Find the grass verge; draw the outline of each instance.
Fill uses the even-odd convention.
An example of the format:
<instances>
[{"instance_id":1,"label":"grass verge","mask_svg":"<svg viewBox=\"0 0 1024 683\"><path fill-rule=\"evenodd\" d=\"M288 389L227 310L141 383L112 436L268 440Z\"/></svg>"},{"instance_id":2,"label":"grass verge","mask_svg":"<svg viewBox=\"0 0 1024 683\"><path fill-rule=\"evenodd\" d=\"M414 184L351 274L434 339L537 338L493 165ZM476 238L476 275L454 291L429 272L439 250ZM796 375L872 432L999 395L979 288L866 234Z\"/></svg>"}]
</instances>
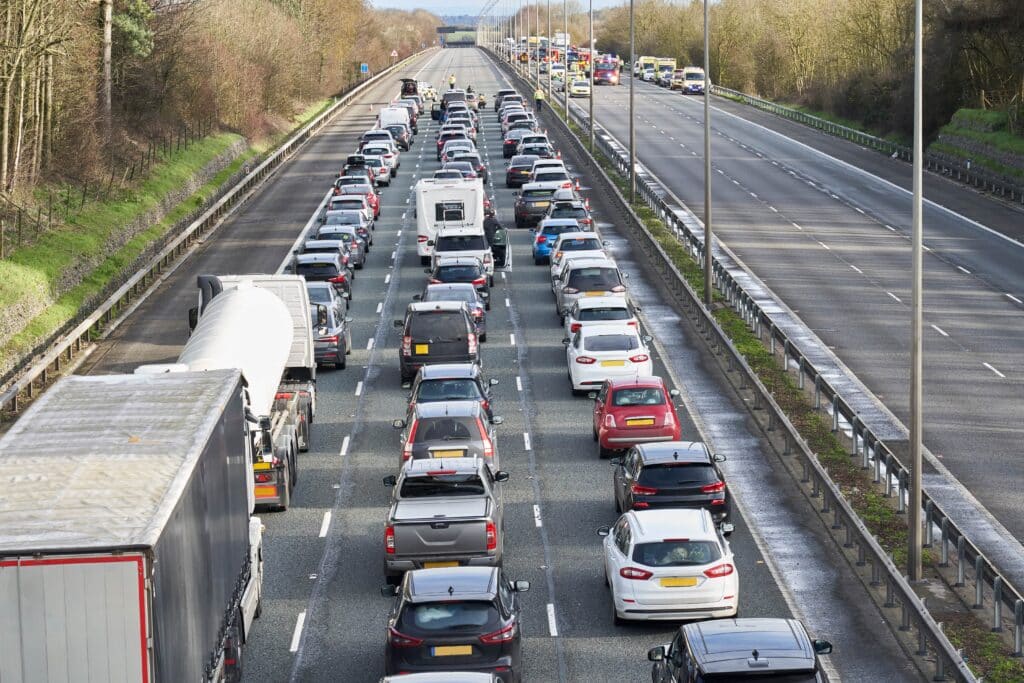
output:
<instances>
[{"instance_id":1,"label":"grass verge","mask_svg":"<svg viewBox=\"0 0 1024 683\"><path fill-rule=\"evenodd\" d=\"M851 458L845 446L831 429L831 419L815 410L809 396L780 364L778 360L735 311L727 306L718 306L713 312L715 319L798 431L865 525L899 567L906 562L908 531L905 521L895 510L895 499L887 497L874 485L871 474ZM966 612L955 615L955 628L946 629L952 643L963 649L965 658L974 673L988 680L1008 683L1024 680L1024 661L1011 656L1011 649L1002 637L989 631L975 615ZM702 299L704 292L704 272L671 231L645 203L637 202L630 206L698 296ZM628 194L628 181L608 159L597 150L594 157L624 197ZM937 573L936 558L930 550L924 550L923 559L925 566ZM569 127L579 140L585 140L585 132L573 122ZM714 290L714 302L723 302L722 296Z\"/></svg>"}]
</instances>

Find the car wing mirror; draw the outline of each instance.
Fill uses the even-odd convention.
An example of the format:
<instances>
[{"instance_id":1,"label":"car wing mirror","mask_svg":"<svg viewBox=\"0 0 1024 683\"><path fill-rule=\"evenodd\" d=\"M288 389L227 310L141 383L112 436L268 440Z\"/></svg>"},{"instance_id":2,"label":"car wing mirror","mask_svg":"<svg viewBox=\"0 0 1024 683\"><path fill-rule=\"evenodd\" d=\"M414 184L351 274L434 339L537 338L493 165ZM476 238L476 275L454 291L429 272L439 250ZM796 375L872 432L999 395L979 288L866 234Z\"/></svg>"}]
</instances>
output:
<instances>
[{"instance_id":1,"label":"car wing mirror","mask_svg":"<svg viewBox=\"0 0 1024 683\"><path fill-rule=\"evenodd\" d=\"M422 299L422 295L420 294L416 294L412 297L414 301L421 301Z\"/></svg>"},{"instance_id":2,"label":"car wing mirror","mask_svg":"<svg viewBox=\"0 0 1024 683\"><path fill-rule=\"evenodd\" d=\"M602 537L607 537L610 533L610 526L604 525L597 528L596 531L597 534Z\"/></svg>"},{"instance_id":3,"label":"car wing mirror","mask_svg":"<svg viewBox=\"0 0 1024 683\"><path fill-rule=\"evenodd\" d=\"M657 646L649 650L647 654L648 660L654 662L665 661L665 646Z\"/></svg>"},{"instance_id":4,"label":"car wing mirror","mask_svg":"<svg viewBox=\"0 0 1024 683\"><path fill-rule=\"evenodd\" d=\"M398 595L399 586L385 585L380 587L380 592L383 597L394 597Z\"/></svg>"},{"instance_id":5,"label":"car wing mirror","mask_svg":"<svg viewBox=\"0 0 1024 683\"><path fill-rule=\"evenodd\" d=\"M490 421L492 425L500 425L504 423L504 418L501 416L494 416Z\"/></svg>"},{"instance_id":6,"label":"car wing mirror","mask_svg":"<svg viewBox=\"0 0 1024 683\"><path fill-rule=\"evenodd\" d=\"M645 343L650 343L653 339L653 337L649 335L644 335L642 338Z\"/></svg>"},{"instance_id":7,"label":"car wing mirror","mask_svg":"<svg viewBox=\"0 0 1024 683\"><path fill-rule=\"evenodd\" d=\"M496 386L499 384L500 380L496 378L491 378L489 381L489 385L492 386Z\"/></svg>"},{"instance_id":8,"label":"car wing mirror","mask_svg":"<svg viewBox=\"0 0 1024 683\"><path fill-rule=\"evenodd\" d=\"M677 389L670 389L669 392L670 397L679 397L681 392Z\"/></svg>"},{"instance_id":9,"label":"car wing mirror","mask_svg":"<svg viewBox=\"0 0 1024 683\"><path fill-rule=\"evenodd\" d=\"M725 455L719 454L717 453L712 456L713 461L718 462L725 462L727 459Z\"/></svg>"},{"instance_id":10,"label":"car wing mirror","mask_svg":"<svg viewBox=\"0 0 1024 683\"><path fill-rule=\"evenodd\" d=\"M587 394L587 398L591 400L596 400L598 396L598 392L590 392Z\"/></svg>"},{"instance_id":11,"label":"car wing mirror","mask_svg":"<svg viewBox=\"0 0 1024 683\"><path fill-rule=\"evenodd\" d=\"M523 580L518 580L513 583L514 590L518 593L526 592L530 590L530 582Z\"/></svg>"},{"instance_id":12,"label":"car wing mirror","mask_svg":"<svg viewBox=\"0 0 1024 683\"><path fill-rule=\"evenodd\" d=\"M393 428L398 429L403 429L406 425L405 420L399 419L395 419L392 423Z\"/></svg>"},{"instance_id":13,"label":"car wing mirror","mask_svg":"<svg viewBox=\"0 0 1024 683\"><path fill-rule=\"evenodd\" d=\"M393 320L393 326L396 328L400 329L404 328L404 321L400 319L397 319Z\"/></svg>"},{"instance_id":14,"label":"car wing mirror","mask_svg":"<svg viewBox=\"0 0 1024 683\"><path fill-rule=\"evenodd\" d=\"M397 483L397 479L395 475L390 475L383 477L383 484L388 487L394 487Z\"/></svg>"},{"instance_id":15,"label":"car wing mirror","mask_svg":"<svg viewBox=\"0 0 1024 683\"><path fill-rule=\"evenodd\" d=\"M732 524L727 522L723 522L719 527L722 534L726 536L732 534L736 527Z\"/></svg>"},{"instance_id":16,"label":"car wing mirror","mask_svg":"<svg viewBox=\"0 0 1024 683\"><path fill-rule=\"evenodd\" d=\"M190 333L194 330L198 323L198 307L193 307L188 310L188 324Z\"/></svg>"},{"instance_id":17,"label":"car wing mirror","mask_svg":"<svg viewBox=\"0 0 1024 683\"><path fill-rule=\"evenodd\" d=\"M567 337L565 338L563 338L562 342L563 346L569 346L571 342L571 340Z\"/></svg>"},{"instance_id":18,"label":"car wing mirror","mask_svg":"<svg viewBox=\"0 0 1024 683\"><path fill-rule=\"evenodd\" d=\"M510 476L508 472L504 471L497 471L494 476L494 480L497 482L504 482L509 480Z\"/></svg>"},{"instance_id":19,"label":"car wing mirror","mask_svg":"<svg viewBox=\"0 0 1024 683\"><path fill-rule=\"evenodd\" d=\"M832 653L833 647L832 643L826 640L814 639L812 642L816 654L823 655L827 655Z\"/></svg>"}]
</instances>

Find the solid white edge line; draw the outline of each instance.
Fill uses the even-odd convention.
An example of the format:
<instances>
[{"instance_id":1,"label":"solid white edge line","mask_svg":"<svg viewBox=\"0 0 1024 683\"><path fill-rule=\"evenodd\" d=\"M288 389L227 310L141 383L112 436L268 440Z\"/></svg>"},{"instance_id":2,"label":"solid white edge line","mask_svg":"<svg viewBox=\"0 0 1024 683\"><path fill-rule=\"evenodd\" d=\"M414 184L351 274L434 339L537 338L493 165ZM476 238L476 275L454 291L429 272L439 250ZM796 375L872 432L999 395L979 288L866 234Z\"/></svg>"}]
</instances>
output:
<instances>
[{"instance_id":1,"label":"solid white edge line","mask_svg":"<svg viewBox=\"0 0 1024 683\"><path fill-rule=\"evenodd\" d=\"M322 523L319 531L318 538L325 538L329 530L332 516L332 512L329 510L324 512Z\"/></svg>"},{"instance_id":2,"label":"solid white edge line","mask_svg":"<svg viewBox=\"0 0 1024 683\"><path fill-rule=\"evenodd\" d=\"M986 362L982 364L994 373L1000 378L1004 378L1007 376L1001 372L993 366Z\"/></svg>"},{"instance_id":3,"label":"solid white edge line","mask_svg":"<svg viewBox=\"0 0 1024 683\"><path fill-rule=\"evenodd\" d=\"M528 451L531 450L531 443L530 436L528 432L524 432L523 435L524 446L524 450Z\"/></svg>"},{"instance_id":4,"label":"solid white edge line","mask_svg":"<svg viewBox=\"0 0 1024 683\"><path fill-rule=\"evenodd\" d=\"M546 610L547 608L547 614L549 633L551 637L557 637L558 635L557 626L555 616L554 605L551 603L547 603Z\"/></svg>"},{"instance_id":5,"label":"solid white edge line","mask_svg":"<svg viewBox=\"0 0 1024 683\"><path fill-rule=\"evenodd\" d=\"M366 348L366 350L372 350L374 346L375 341L374 338L370 338L367 343Z\"/></svg>"},{"instance_id":6,"label":"solid white edge line","mask_svg":"<svg viewBox=\"0 0 1024 683\"><path fill-rule=\"evenodd\" d=\"M514 333L510 333L509 338L510 336L510 343L511 347L516 345L515 335Z\"/></svg>"},{"instance_id":7,"label":"solid white edge line","mask_svg":"<svg viewBox=\"0 0 1024 683\"><path fill-rule=\"evenodd\" d=\"M534 514L535 526L539 528L542 527L542 519L541 515L540 506L534 503L533 508Z\"/></svg>"},{"instance_id":8,"label":"solid white edge line","mask_svg":"<svg viewBox=\"0 0 1024 683\"><path fill-rule=\"evenodd\" d=\"M962 266L957 266L958 269L965 274L971 274L971 271L970 271Z\"/></svg>"},{"instance_id":9,"label":"solid white edge line","mask_svg":"<svg viewBox=\"0 0 1024 683\"><path fill-rule=\"evenodd\" d=\"M863 274L863 271L856 266L851 264L849 264L850 268L854 270L859 274Z\"/></svg>"},{"instance_id":10,"label":"solid white edge line","mask_svg":"<svg viewBox=\"0 0 1024 683\"><path fill-rule=\"evenodd\" d=\"M356 386L355 389L355 396L358 397L362 394L363 386L363 381L358 381Z\"/></svg>"},{"instance_id":11,"label":"solid white edge line","mask_svg":"<svg viewBox=\"0 0 1024 683\"><path fill-rule=\"evenodd\" d=\"M506 307L511 307L510 298L506 297L505 299L505 303Z\"/></svg>"},{"instance_id":12,"label":"solid white edge line","mask_svg":"<svg viewBox=\"0 0 1024 683\"><path fill-rule=\"evenodd\" d=\"M1013 295L1008 293L1004 295L1013 301L1019 304L1024 304L1024 301Z\"/></svg>"},{"instance_id":13,"label":"solid white edge line","mask_svg":"<svg viewBox=\"0 0 1024 683\"><path fill-rule=\"evenodd\" d=\"M389 273L385 276L384 283L385 285L389 284L391 279L391 274Z\"/></svg>"},{"instance_id":14,"label":"solid white edge line","mask_svg":"<svg viewBox=\"0 0 1024 683\"><path fill-rule=\"evenodd\" d=\"M830 250L830 247L826 244L823 242L819 241L819 244L824 248L827 250Z\"/></svg>"},{"instance_id":15,"label":"solid white edge line","mask_svg":"<svg viewBox=\"0 0 1024 683\"><path fill-rule=\"evenodd\" d=\"M306 611L302 611L298 615L290 645L289 651L293 653L297 652L306 616Z\"/></svg>"},{"instance_id":16,"label":"solid white edge line","mask_svg":"<svg viewBox=\"0 0 1024 683\"><path fill-rule=\"evenodd\" d=\"M376 308L376 313L379 314L382 312L383 304L383 302L379 302Z\"/></svg>"},{"instance_id":17,"label":"solid white edge line","mask_svg":"<svg viewBox=\"0 0 1024 683\"><path fill-rule=\"evenodd\" d=\"M886 291L887 295L894 299L896 301L902 303L901 299L896 295L894 293Z\"/></svg>"},{"instance_id":18,"label":"solid white edge line","mask_svg":"<svg viewBox=\"0 0 1024 683\"><path fill-rule=\"evenodd\" d=\"M517 391L521 392L523 390L521 378L518 376L516 376L516 383Z\"/></svg>"},{"instance_id":19,"label":"solid white edge line","mask_svg":"<svg viewBox=\"0 0 1024 683\"><path fill-rule=\"evenodd\" d=\"M339 455L343 457L343 456L347 455L349 449L350 443L350 436L346 435L343 439Z\"/></svg>"},{"instance_id":20,"label":"solid white edge line","mask_svg":"<svg viewBox=\"0 0 1024 683\"><path fill-rule=\"evenodd\" d=\"M931 327L941 335L944 337L949 337L949 334L943 330L943 329L938 326L932 323Z\"/></svg>"}]
</instances>

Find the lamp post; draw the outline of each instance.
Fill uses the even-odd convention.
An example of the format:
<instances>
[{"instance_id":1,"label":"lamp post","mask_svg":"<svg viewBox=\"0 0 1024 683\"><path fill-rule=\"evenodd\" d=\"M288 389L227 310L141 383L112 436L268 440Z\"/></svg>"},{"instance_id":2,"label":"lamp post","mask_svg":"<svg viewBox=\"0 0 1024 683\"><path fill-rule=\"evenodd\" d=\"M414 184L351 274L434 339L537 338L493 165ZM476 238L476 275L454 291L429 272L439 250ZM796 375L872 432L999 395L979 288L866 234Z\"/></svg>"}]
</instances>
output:
<instances>
[{"instance_id":1,"label":"lamp post","mask_svg":"<svg viewBox=\"0 0 1024 683\"><path fill-rule=\"evenodd\" d=\"M907 566L907 574L910 581L922 580L922 447L923 433L922 386L922 320L923 292L922 273L923 219L922 210L923 188L923 147L922 143L923 117L923 0L915 1L914 85L914 125L912 232L912 332L910 386L910 439L911 481L909 500L909 530Z\"/></svg>"},{"instance_id":2,"label":"lamp post","mask_svg":"<svg viewBox=\"0 0 1024 683\"><path fill-rule=\"evenodd\" d=\"M548 41L547 60L549 66L547 82L547 99L550 103L552 100L552 78L551 67L552 63L551 56L551 52L553 43L552 36L551 6L550 4L551 0L547 0L547 20L548 25L547 32Z\"/></svg>"},{"instance_id":3,"label":"lamp post","mask_svg":"<svg viewBox=\"0 0 1024 683\"><path fill-rule=\"evenodd\" d=\"M631 69L629 96L629 158L630 162L629 175L630 187L629 198L631 204L635 202L636 188L636 151L634 101L635 80L636 76ZM636 63L635 46L635 15L634 0L630 0L629 20L630 28L630 66Z\"/></svg>"},{"instance_id":4,"label":"lamp post","mask_svg":"<svg viewBox=\"0 0 1024 683\"><path fill-rule=\"evenodd\" d=\"M704 0L704 70L705 74L704 85L704 189L704 304L710 310L712 302L713 260L712 201L711 188L711 137L710 114L710 71L709 12L709 0Z\"/></svg>"},{"instance_id":5,"label":"lamp post","mask_svg":"<svg viewBox=\"0 0 1024 683\"><path fill-rule=\"evenodd\" d=\"M595 126L594 113L594 73L596 60L594 40L593 7L593 0L590 0L589 5L589 86L590 90L589 97L589 151L593 155L594 147L594 130Z\"/></svg>"},{"instance_id":6,"label":"lamp post","mask_svg":"<svg viewBox=\"0 0 1024 683\"><path fill-rule=\"evenodd\" d=\"M568 28L567 5L567 0L563 0L563 19L564 23L563 34L563 85L564 115L567 126L569 122L569 93L568 80L569 76L567 59L569 43Z\"/></svg>"}]
</instances>

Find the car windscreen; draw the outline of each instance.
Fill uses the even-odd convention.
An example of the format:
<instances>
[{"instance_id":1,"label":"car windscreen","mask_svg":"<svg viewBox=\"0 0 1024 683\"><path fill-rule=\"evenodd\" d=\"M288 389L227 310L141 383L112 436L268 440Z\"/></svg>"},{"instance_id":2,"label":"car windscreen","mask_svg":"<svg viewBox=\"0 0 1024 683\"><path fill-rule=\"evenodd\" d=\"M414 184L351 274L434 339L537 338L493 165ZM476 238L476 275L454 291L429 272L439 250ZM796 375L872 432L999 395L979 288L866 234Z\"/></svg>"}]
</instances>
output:
<instances>
[{"instance_id":1,"label":"car windscreen","mask_svg":"<svg viewBox=\"0 0 1024 683\"><path fill-rule=\"evenodd\" d=\"M437 239L435 246L435 250L440 252L451 251L463 251L482 250L486 249L485 236L477 234L475 235L452 235L442 236Z\"/></svg>"},{"instance_id":2,"label":"car windscreen","mask_svg":"<svg viewBox=\"0 0 1024 683\"><path fill-rule=\"evenodd\" d=\"M624 307L617 307L607 306L605 307L583 308L578 311L577 320L582 322L605 321L627 320L631 318L631 312Z\"/></svg>"},{"instance_id":3,"label":"car windscreen","mask_svg":"<svg viewBox=\"0 0 1024 683\"><path fill-rule=\"evenodd\" d=\"M641 484L654 487L680 487L712 484L718 481L718 476L711 464L703 463L667 463L663 464L650 464L642 467L638 480Z\"/></svg>"},{"instance_id":4,"label":"car windscreen","mask_svg":"<svg viewBox=\"0 0 1024 683\"><path fill-rule=\"evenodd\" d=\"M500 616L493 603L480 601L462 602L445 601L433 603L406 603L401 615L398 630L403 631L408 630L440 633L453 632L457 634L496 629L500 622Z\"/></svg>"},{"instance_id":5,"label":"car windscreen","mask_svg":"<svg viewBox=\"0 0 1024 683\"><path fill-rule=\"evenodd\" d=\"M335 264L328 262L312 262L310 263L298 263L296 269L296 274L301 276L321 279L334 277L338 274L338 270Z\"/></svg>"},{"instance_id":6,"label":"car windscreen","mask_svg":"<svg viewBox=\"0 0 1024 683\"><path fill-rule=\"evenodd\" d=\"M413 442L418 444L449 441L465 441L479 438L479 428L476 424L475 418L467 417L439 416L441 417L421 418L418 422Z\"/></svg>"},{"instance_id":7,"label":"car windscreen","mask_svg":"<svg viewBox=\"0 0 1024 683\"><path fill-rule=\"evenodd\" d=\"M442 496L477 496L486 494L486 487L477 473L469 474L452 474L406 478L400 488L399 494L403 498L420 498Z\"/></svg>"},{"instance_id":8,"label":"car windscreen","mask_svg":"<svg viewBox=\"0 0 1024 683\"><path fill-rule=\"evenodd\" d=\"M666 540L653 542L639 543L634 547L632 559L636 562L648 567L680 567L705 565L718 560L723 556L716 542L699 540L683 540Z\"/></svg>"},{"instance_id":9,"label":"car windscreen","mask_svg":"<svg viewBox=\"0 0 1024 683\"><path fill-rule=\"evenodd\" d=\"M704 81L705 79L704 74L696 73L687 73L685 76L686 80L697 81Z\"/></svg>"},{"instance_id":10,"label":"car windscreen","mask_svg":"<svg viewBox=\"0 0 1024 683\"><path fill-rule=\"evenodd\" d=\"M431 311L414 314L410 321L410 336L416 339L433 339L437 341L448 341L464 339L467 332L464 314L460 311Z\"/></svg>"},{"instance_id":11,"label":"car windscreen","mask_svg":"<svg viewBox=\"0 0 1024 683\"><path fill-rule=\"evenodd\" d=\"M616 268L608 267L584 267L571 270L567 285L580 290L593 290L608 291L621 284Z\"/></svg>"},{"instance_id":12,"label":"car windscreen","mask_svg":"<svg viewBox=\"0 0 1024 683\"><path fill-rule=\"evenodd\" d=\"M596 238L572 238L570 239L562 239L558 247L559 251L594 251L601 250L602 246L600 241Z\"/></svg>"},{"instance_id":13,"label":"car windscreen","mask_svg":"<svg viewBox=\"0 0 1024 683\"><path fill-rule=\"evenodd\" d=\"M470 282L481 277L480 266L469 264L471 265L457 265L441 266L437 268L436 278L446 282Z\"/></svg>"},{"instance_id":14,"label":"car windscreen","mask_svg":"<svg viewBox=\"0 0 1024 683\"><path fill-rule=\"evenodd\" d=\"M639 340L635 335L623 334L603 334L588 337L584 339L584 350L595 352L604 352L631 351L639 348Z\"/></svg>"},{"instance_id":15,"label":"car windscreen","mask_svg":"<svg viewBox=\"0 0 1024 683\"><path fill-rule=\"evenodd\" d=\"M452 401L461 400L478 400L482 398L479 387L476 381L471 379L440 378L420 381L417 391L416 400L420 402Z\"/></svg>"},{"instance_id":16,"label":"car windscreen","mask_svg":"<svg viewBox=\"0 0 1024 683\"><path fill-rule=\"evenodd\" d=\"M329 288L324 286L318 286L314 287L307 287L307 290L309 298L312 303L327 304L331 303L332 299Z\"/></svg>"},{"instance_id":17,"label":"car windscreen","mask_svg":"<svg viewBox=\"0 0 1024 683\"><path fill-rule=\"evenodd\" d=\"M660 388L628 387L616 390L613 394L612 404L619 407L664 405L665 401L664 397L664 393Z\"/></svg>"}]
</instances>

